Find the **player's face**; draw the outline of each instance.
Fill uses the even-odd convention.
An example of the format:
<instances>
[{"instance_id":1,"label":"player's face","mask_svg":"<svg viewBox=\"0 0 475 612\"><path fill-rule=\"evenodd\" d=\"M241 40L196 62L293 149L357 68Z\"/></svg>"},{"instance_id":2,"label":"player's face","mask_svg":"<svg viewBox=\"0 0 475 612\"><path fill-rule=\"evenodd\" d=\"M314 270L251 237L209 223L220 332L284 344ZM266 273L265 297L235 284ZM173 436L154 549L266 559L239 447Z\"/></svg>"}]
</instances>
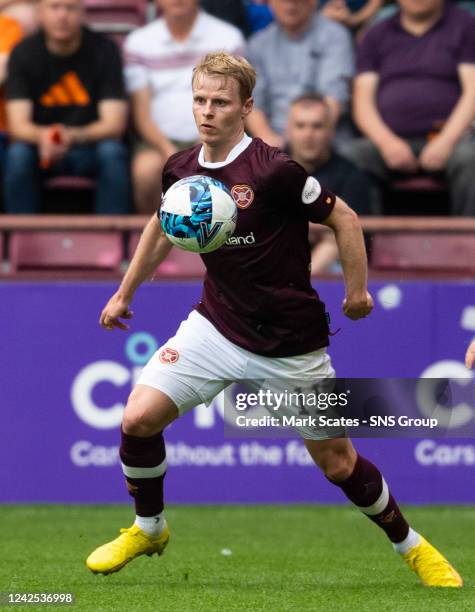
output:
<instances>
[{"instance_id":1,"label":"player's face","mask_svg":"<svg viewBox=\"0 0 475 612\"><path fill-rule=\"evenodd\" d=\"M66 42L78 35L80 31L83 17L83 8L81 0L42 0L40 4L40 21L46 33L49 38L59 42Z\"/></svg>"},{"instance_id":2,"label":"player's face","mask_svg":"<svg viewBox=\"0 0 475 612\"><path fill-rule=\"evenodd\" d=\"M317 0L270 0L269 5L278 23L290 31L296 31L306 26L316 9L317 4Z\"/></svg>"},{"instance_id":3,"label":"player's face","mask_svg":"<svg viewBox=\"0 0 475 612\"><path fill-rule=\"evenodd\" d=\"M399 4L402 12L415 19L429 19L433 17L433 15L441 11L445 0L399 0Z\"/></svg>"},{"instance_id":4,"label":"player's face","mask_svg":"<svg viewBox=\"0 0 475 612\"><path fill-rule=\"evenodd\" d=\"M290 109L287 127L287 139L293 156L307 163L318 163L319 160L327 157L330 150L333 134L328 109L323 104L317 103L310 104L295 104Z\"/></svg>"},{"instance_id":5,"label":"player's face","mask_svg":"<svg viewBox=\"0 0 475 612\"><path fill-rule=\"evenodd\" d=\"M157 0L158 7L161 8L166 16L175 19L185 18L196 11L199 3L198 0Z\"/></svg>"},{"instance_id":6,"label":"player's face","mask_svg":"<svg viewBox=\"0 0 475 612\"><path fill-rule=\"evenodd\" d=\"M200 139L203 143L215 146L226 143L233 140L239 132L243 130L245 117L251 112L253 102L251 97L243 103L240 95L239 84L234 78L197 74L193 82L193 112L196 124L200 135Z\"/></svg>"}]
</instances>

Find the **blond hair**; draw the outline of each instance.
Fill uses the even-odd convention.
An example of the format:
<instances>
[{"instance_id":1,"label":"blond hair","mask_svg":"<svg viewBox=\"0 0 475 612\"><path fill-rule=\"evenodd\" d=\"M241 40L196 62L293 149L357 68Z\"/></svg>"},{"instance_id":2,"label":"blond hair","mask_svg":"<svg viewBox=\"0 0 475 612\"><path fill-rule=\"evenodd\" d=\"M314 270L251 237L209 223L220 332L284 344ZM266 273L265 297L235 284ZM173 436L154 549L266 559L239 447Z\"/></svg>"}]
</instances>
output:
<instances>
[{"instance_id":1,"label":"blond hair","mask_svg":"<svg viewBox=\"0 0 475 612\"><path fill-rule=\"evenodd\" d=\"M198 75L217 76L221 76L225 78L233 78L238 82L241 100L244 101L251 97L256 81L256 72L254 68L244 57L232 55L222 51L207 53L193 69L192 84Z\"/></svg>"}]
</instances>

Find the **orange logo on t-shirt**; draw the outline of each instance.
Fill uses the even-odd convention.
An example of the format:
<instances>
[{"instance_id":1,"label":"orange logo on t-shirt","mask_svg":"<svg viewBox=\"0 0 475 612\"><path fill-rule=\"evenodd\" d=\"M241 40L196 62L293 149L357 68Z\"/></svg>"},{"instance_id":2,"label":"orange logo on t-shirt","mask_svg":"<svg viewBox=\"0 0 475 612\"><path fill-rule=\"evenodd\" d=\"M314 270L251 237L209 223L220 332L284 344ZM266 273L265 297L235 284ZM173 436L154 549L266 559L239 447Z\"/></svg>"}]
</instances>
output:
<instances>
[{"instance_id":1,"label":"orange logo on t-shirt","mask_svg":"<svg viewBox=\"0 0 475 612\"><path fill-rule=\"evenodd\" d=\"M43 94L40 99L40 104L50 107L55 106L86 106L90 104L90 98L88 93L75 72L71 71L63 75L59 81L51 86L48 91Z\"/></svg>"}]
</instances>

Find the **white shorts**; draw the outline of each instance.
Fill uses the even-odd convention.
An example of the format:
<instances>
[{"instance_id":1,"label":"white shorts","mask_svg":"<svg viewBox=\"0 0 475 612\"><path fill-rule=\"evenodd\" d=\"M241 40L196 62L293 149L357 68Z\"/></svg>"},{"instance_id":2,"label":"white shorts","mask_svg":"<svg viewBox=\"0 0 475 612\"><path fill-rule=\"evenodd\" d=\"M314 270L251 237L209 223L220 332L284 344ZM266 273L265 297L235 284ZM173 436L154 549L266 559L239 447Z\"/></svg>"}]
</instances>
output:
<instances>
[{"instance_id":1,"label":"white shorts","mask_svg":"<svg viewBox=\"0 0 475 612\"><path fill-rule=\"evenodd\" d=\"M282 380L287 385L293 382L298 389L322 380L335 378L335 372L325 348L298 356L274 358L259 355L246 350L229 341L204 317L196 311L192 311L186 320L181 323L176 334L160 347L146 365L136 383L149 386L165 393L176 405L181 415L201 403L209 404L224 389L234 381L267 381L266 389L274 385L282 391ZM316 427L295 427L302 437L308 439L325 439L344 436L346 430L334 428L330 430ZM299 414L299 406L287 409L287 414Z\"/></svg>"}]
</instances>

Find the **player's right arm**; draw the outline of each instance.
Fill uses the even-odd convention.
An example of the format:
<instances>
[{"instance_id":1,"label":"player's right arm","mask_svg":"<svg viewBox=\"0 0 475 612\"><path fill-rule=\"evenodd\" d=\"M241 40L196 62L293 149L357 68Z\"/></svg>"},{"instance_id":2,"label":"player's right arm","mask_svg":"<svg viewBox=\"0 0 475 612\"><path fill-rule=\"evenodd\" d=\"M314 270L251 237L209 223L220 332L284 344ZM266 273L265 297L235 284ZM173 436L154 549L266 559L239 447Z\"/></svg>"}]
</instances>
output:
<instances>
[{"instance_id":1,"label":"player's right arm","mask_svg":"<svg viewBox=\"0 0 475 612\"><path fill-rule=\"evenodd\" d=\"M134 255L127 271L117 291L110 299L104 308L100 316L99 322L102 327L109 330L117 328L127 331L130 327L119 319L131 319L133 314L129 306L138 287L151 276L157 267L167 256L173 246L166 237L162 229L158 217L155 213L145 227Z\"/></svg>"},{"instance_id":2,"label":"player's right arm","mask_svg":"<svg viewBox=\"0 0 475 612\"><path fill-rule=\"evenodd\" d=\"M367 258L362 229L356 213L339 198L337 197L332 211L328 217L320 223L331 228L334 232L340 256L345 283L346 293L343 303L343 312L348 318L355 320L365 317L370 313L373 307L373 301L367 290Z\"/></svg>"}]
</instances>

